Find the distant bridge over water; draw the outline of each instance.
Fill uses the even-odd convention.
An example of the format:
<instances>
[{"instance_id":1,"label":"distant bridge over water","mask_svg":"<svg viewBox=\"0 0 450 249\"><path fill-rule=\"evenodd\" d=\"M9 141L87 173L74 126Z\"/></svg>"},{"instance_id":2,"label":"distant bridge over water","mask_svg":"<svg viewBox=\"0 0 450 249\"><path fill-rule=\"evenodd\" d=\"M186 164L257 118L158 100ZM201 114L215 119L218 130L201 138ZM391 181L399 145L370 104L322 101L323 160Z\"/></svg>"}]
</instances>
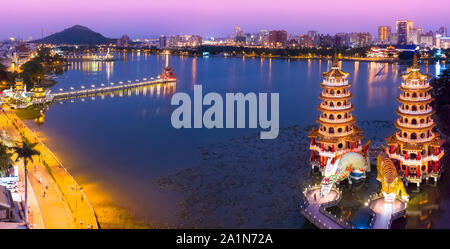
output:
<instances>
[{"instance_id":1,"label":"distant bridge over water","mask_svg":"<svg viewBox=\"0 0 450 249\"><path fill-rule=\"evenodd\" d=\"M91 88L87 88L83 86L81 90L75 90L72 86L70 91L64 91L51 94L53 100L59 100L63 99L81 97L94 95L102 93L115 92L113 91L128 89L145 86L159 84L168 83L172 83L176 80L167 80L158 78L156 79L152 78L148 81L145 77L142 81L137 80L133 83L130 81L127 83L120 82L116 84L112 82L108 83L104 83L99 87L95 87L95 85L91 85Z\"/></svg>"}]
</instances>

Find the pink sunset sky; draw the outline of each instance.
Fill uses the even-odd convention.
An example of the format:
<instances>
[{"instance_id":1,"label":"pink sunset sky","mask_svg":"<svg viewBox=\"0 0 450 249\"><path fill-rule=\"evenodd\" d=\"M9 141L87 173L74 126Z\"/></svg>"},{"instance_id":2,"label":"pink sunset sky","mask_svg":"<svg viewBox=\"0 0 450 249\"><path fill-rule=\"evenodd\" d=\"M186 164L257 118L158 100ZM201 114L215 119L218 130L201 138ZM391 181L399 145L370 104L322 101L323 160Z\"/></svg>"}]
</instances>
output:
<instances>
[{"instance_id":1,"label":"pink sunset sky","mask_svg":"<svg viewBox=\"0 0 450 249\"><path fill-rule=\"evenodd\" d=\"M394 31L395 19L408 19L413 21L415 26L420 26L426 31L431 30L436 31L441 25L450 28L450 0L313 0L309 1L303 0L120 0L15 0L1 2L0 29L0 40L11 36L25 38L31 37L40 38L40 29L44 27L44 35L62 30L66 28L77 24L85 26L112 38L127 34L132 38L154 37L160 34L193 34L217 36L224 36L233 32L233 26L239 26L246 32L256 32L262 29L284 29L293 34L300 34L310 30L333 34L337 32L366 31L375 34L378 26L383 25L391 25Z\"/></svg>"}]
</instances>

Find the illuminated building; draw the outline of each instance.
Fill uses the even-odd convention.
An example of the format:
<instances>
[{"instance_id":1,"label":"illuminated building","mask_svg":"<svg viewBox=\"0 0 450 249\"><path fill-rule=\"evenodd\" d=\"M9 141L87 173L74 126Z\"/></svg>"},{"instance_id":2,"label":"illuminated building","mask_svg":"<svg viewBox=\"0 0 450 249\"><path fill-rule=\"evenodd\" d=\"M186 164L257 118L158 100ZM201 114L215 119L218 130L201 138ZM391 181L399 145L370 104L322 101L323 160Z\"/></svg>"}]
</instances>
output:
<instances>
[{"instance_id":1,"label":"illuminated building","mask_svg":"<svg viewBox=\"0 0 450 249\"><path fill-rule=\"evenodd\" d=\"M437 180L440 175L441 169L440 160L445 152L441 147L442 142L438 133L433 132L434 123L431 117L434 112L430 104L433 100L429 92L432 88L428 81L431 76L427 75L421 73L417 61L417 57L415 54L413 65L409 72L401 76L403 81L400 87L401 93L397 99L401 104L395 112L400 116L394 124L398 130L394 135L386 138L386 142L388 145L387 152L390 158L396 160L401 175L409 182L415 183L419 186L423 179L427 179L431 177Z\"/></svg>"},{"instance_id":2,"label":"illuminated building","mask_svg":"<svg viewBox=\"0 0 450 249\"><path fill-rule=\"evenodd\" d=\"M396 31L398 36L397 41L398 44L401 45L406 45L408 41L408 37L410 36L410 33L413 28L413 22L408 20L400 20L396 22Z\"/></svg>"},{"instance_id":3,"label":"illuminated building","mask_svg":"<svg viewBox=\"0 0 450 249\"><path fill-rule=\"evenodd\" d=\"M389 26L379 26L378 31L378 41L383 44L389 43L391 39L391 27Z\"/></svg>"},{"instance_id":4,"label":"illuminated building","mask_svg":"<svg viewBox=\"0 0 450 249\"><path fill-rule=\"evenodd\" d=\"M448 33L447 32L447 27L442 26L442 27L439 28L436 32L436 34L438 34L444 37L447 37Z\"/></svg>"},{"instance_id":5,"label":"illuminated building","mask_svg":"<svg viewBox=\"0 0 450 249\"><path fill-rule=\"evenodd\" d=\"M26 88L26 87L23 82L21 78L17 78L19 79L16 79L15 86L15 91L27 91L25 90Z\"/></svg>"},{"instance_id":6,"label":"illuminated building","mask_svg":"<svg viewBox=\"0 0 450 249\"><path fill-rule=\"evenodd\" d=\"M117 47L128 47L129 43L131 42L130 38L126 35L123 35L121 38L117 39L117 44L116 42Z\"/></svg>"},{"instance_id":7,"label":"illuminated building","mask_svg":"<svg viewBox=\"0 0 450 249\"><path fill-rule=\"evenodd\" d=\"M269 37L268 41L270 46L273 47L283 47L286 45L287 39L287 32L283 30L273 30L269 32Z\"/></svg>"},{"instance_id":8,"label":"illuminated building","mask_svg":"<svg viewBox=\"0 0 450 249\"><path fill-rule=\"evenodd\" d=\"M338 64L337 57L335 56L333 65L330 71L322 73L324 79L321 85L322 91L318 97L322 100L317 109L322 113L317 120L319 127L311 130L308 136L312 141L309 148L312 152L311 161L313 167L325 168L327 160L343 154L350 151L361 152L362 150L361 144L362 132L355 124L355 119L351 113L354 108L350 101L352 95L348 89L352 86L348 81L349 73L342 72Z\"/></svg>"},{"instance_id":9,"label":"illuminated building","mask_svg":"<svg viewBox=\"0 0 450 249\"><path fill-rule=\"evenodd\" d=\"M353 47L363 47L370 46L372 42L372 37L370 33L368 32L354 32L350 33L350 46Z\"/></svg>"},{"instance_id":10,"label":"illuminated building","mask_svg":"<svg viewBox=\"0 0 450 249\"><path fill-rule=\"evenodd\" d=\"M162 49L167 47L167 40L166 36L162 35L160 35L158 42L158 48Z\"/></svg>"},{"instance_id":11,"label":"illuminated building","mask_svg":"<svg viewBox=\"0 0 450 249\"><path fill-rule=\"evenodd\" d=\"M367 52L366 56L368 57L375 58L397 58L399 54L399 50L398 50L393 46L391 45L385 48L375 47L371 47L371 49Z\"/></svg>"}]
</instances>

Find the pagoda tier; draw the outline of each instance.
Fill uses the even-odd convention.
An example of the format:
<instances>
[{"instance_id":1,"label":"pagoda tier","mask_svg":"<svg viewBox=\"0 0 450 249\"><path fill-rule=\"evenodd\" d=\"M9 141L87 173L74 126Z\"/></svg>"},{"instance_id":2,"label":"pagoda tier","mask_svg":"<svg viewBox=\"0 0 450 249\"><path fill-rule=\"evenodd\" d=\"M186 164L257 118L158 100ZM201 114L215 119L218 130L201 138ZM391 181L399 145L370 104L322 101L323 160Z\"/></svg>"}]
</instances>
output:
<instances>
[{"instance_id":1,"label":"pagoda tier","mask_svg":"<svg viewBox=\"0 0 450 249\"><path fill-rule=\"evenodd\" d=\"M319 127L311 130L308 136L312 141L310 147L312 154L311 158L312 166L322 169L325 167L327 160L351 151L361 152L363 148L361 147L362 131L355 124L355 119L351 112L355 108L350 101L353 96L348 89L352 86L348 81L349 73L342 72L340 68L336 56L331 70L327 72L322 73L324 80L320 85L322 90L319 96L321 102L318 107L320 115L317 121Z\"/></svg>"},{"instance_id":2,"label":"pagoda tier","mask_svg":"<svg viewBox=\"0 0 450 249\"><path fill-rule=\"evenodd\" d=\"M434 112L431 106L433 99L429 92L432 88L429 84L430 75L421 74L417 61L417 57L415 54L413 64L407 74L402 75L403 82L399 88L401 93L397 99L400 103L399 108L395 111L399 117L395 122L395 126L399 130L393 135L385 139L388 145L387 152L390 158L395 160L399 169L399 173L409 182L415 183L419 186L423 179L434 178L436 182L440 175L440 161L444 153L441 140L439 134L433 131L435 124L431 117Z\"/></svg>"}]
</instances>

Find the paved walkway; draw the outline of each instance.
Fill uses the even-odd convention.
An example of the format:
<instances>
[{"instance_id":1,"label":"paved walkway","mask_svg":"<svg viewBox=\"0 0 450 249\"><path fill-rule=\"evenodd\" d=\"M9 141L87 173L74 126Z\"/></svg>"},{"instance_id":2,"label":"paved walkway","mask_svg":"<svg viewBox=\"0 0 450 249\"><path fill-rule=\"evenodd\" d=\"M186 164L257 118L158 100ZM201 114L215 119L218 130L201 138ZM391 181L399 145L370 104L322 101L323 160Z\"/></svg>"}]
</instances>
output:
<instances>
[{"instance_id":1,"label":"paved walkway","mask_svg":"<svg viewBox=\"0 0 450 249\"><path fill-rule=\"evenodd\" d=\"M320 193L321 189L320 187L314 188L306 191L305 196L307 199L309 204L306 209L302 211L306 218L314 224L320 228L331 229L343 229L344 227L331 218L320 212L320 207L321 205L335 201L339 198L339 194L336 190L332 189L329 194L324 197L320 197Z\"/></svg>"},{"instance_id":2,"label":"paved walkway","mask_svg":"<svg viewBox=\"0 0 450 249\"><path fill-rule=\"evenodd\" d=\"M391 225L392 220L394 219L393 215L402 211L406 210L406 204L396 199L394 203L386 203L383 197L371 201L369 205L371 209L375 214L375 218L373 222L372 229L389 229Z\"/></svg>"},{"instance_id":3,"label":"paved walkway","mask_svg":"<svg viewBox=\"0 0 450 249\"><path fill-rule=\"evenodd\" d=\"M28 207L31 220L30 224L35 224L39 228L40 219L32 216L41 215L44 228L76 228L76 224L72 220L72 213L66 201L63 200L63 197L56 183L38 156L33 156L33 162L28 162L28 179L37 201L39 208L34 207L29 203ZM19 132L5 115L4 114L10 112L6 110L0 114L0 124L10 137L19 142L21 137ZM21 161L16 163L19 167L20 175L23 182L24 172L23 162ZM42 148L38 145L34 148L40 151ZM35 142L32 138L29 142ZM16 155L12 157L15 159ZM29 191L29 197L31 197Z\"/></svg>"}]
</instances>

